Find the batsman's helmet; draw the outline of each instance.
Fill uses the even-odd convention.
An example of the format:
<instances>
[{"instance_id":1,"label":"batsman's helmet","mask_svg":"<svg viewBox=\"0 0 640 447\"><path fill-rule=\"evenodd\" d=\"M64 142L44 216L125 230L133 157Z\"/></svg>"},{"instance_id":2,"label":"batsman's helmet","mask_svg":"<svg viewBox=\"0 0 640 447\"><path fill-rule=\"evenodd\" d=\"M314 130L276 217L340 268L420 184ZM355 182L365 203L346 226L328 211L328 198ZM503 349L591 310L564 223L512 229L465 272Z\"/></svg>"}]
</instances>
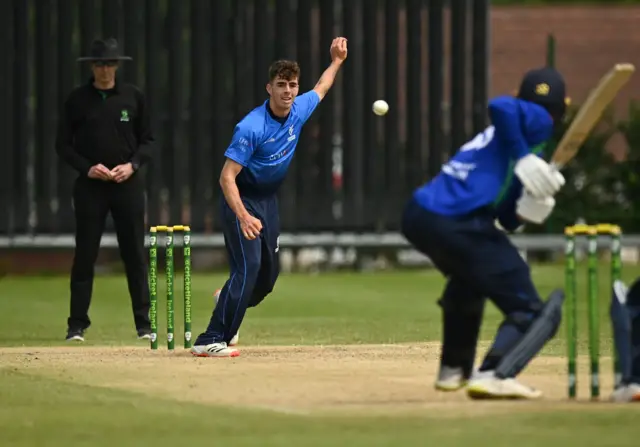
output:
<instances>
[{"instance_id":1,"label":"batsman's helmet","mask_svg":"<svg viewBox=\"0 0 640 447\"><path fill-rule=\"evenodd\" d=\"M538 104L545 108L551 115L557 121L561 120L564 115L569 100L566 96L566 89L564 80L561 74L555 69L549 67L545 67L528 71L524 76L519 88L517 95L518 98Z\"/></svg>"}]
</instances>

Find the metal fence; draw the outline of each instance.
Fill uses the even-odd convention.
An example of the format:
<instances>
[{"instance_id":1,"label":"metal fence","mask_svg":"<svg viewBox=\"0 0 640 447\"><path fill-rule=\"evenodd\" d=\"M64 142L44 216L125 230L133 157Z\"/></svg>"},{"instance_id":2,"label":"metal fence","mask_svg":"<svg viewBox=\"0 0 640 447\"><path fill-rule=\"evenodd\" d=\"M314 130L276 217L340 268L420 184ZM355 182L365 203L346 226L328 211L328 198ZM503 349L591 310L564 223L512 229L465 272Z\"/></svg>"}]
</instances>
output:
<instances>
[{"instance_id":1,"label":"metal fence","mask_svg":"<svg viewBox=\"0 0 640 447\"><path fill-rule=\"evenodd\" d=\"M488 68L487 29L488 1L392 0L8 0L0 5L0 82L0 127L3 174L0 178L0 234L61 234L74 232L71 187L76 174L56 158L54 143L59 110L66 95L90 76L87 66L76 63L95 37L115 36L126 54L134 58L118 72L127 81L137 84L146 94L152 113L152 127L159 143L154 162L146 169L149 224L189 223L197 234L217 231L218 176L235 122L266 98L267 68L275 58L297 59L301 66L301 91L310 90L329 62L329 44L337 34L349 38L349 57L336 83L303 131L289 175L280 195L283 232L348 231L394 231L398 225L400 210L410 191L439 170L442 160L467 137L484 126ZM371 104L382 97L392 106L385 118L371 113Z\"/></svg>"}]
</instances>

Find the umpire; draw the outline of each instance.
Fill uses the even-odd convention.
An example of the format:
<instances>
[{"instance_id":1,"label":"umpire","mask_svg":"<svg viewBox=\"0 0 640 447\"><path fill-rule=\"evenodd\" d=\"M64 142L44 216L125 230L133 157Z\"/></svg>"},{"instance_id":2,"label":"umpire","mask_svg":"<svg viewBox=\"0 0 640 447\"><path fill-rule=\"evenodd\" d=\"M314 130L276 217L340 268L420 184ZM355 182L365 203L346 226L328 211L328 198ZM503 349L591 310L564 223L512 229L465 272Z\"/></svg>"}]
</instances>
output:
<instances>
[{"instance_id":1,"label":"umpire","mask_svg":"<svg viewBox=\"0 0 640 447\"><path fill-rule=\"evenodd\" d=\"M138 338L150 339L149 296L144 240L145 232L145 196L144 179L138 169L150 160L154 142L150 127L150 118L143 94L137 87L119 81L116 75L120 62L132 59L119 54L117 40L110 38L105 40L96 40L92 43L89 56L79 58L78 62L89 62L93 74L87 83L74 89L65 100L59 123L56 145L57 154L78 173L72 192L76 225L75 250L70 282L70 310L66 340L84 341L85 331L91 324L88 314L93 289L94 269L108 212L114 221L121 257L124 263Z\"/></svg>"}]
</instances>

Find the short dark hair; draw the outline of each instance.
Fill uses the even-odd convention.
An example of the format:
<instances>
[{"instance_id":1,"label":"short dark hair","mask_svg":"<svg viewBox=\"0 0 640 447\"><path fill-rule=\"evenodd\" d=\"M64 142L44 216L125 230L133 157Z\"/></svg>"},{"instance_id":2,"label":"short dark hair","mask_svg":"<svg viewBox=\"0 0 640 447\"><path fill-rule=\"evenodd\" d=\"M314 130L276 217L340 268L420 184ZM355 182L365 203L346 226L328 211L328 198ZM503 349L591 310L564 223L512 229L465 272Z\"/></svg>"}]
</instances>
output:
<instances>
[{"instance_id":1,"label":"short dark hair","mask_svg":"<svg viewBox=\"0 0 640 447\"><path fill-rule=\"evenodd\" d=\"M300 74L300 68L297 62L288 60L278 60L271 64L269 71L269 82L273 81L277 78L281 78L289 81L295 78L299 78Z\"/></svg>"}]
</instances>

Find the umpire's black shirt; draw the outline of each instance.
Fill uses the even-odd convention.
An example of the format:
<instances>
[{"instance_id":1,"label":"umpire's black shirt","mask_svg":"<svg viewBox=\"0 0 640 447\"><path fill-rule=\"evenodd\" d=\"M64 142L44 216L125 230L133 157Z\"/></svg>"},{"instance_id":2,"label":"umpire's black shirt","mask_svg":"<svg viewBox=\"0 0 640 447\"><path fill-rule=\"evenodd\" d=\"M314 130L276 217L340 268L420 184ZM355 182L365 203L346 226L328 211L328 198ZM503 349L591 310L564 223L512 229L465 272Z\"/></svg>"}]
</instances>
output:
<instances>
[{"instance_id":1,"label":"umpire's black shirt","mask_svg":"<svg viewBox=\"0 0 640 447\"><path fill-rule=\"evenodd\" d=\"M58 155L83 176L87 176L89 170L93 165L102 164L110 170L118 165L131 162L135 171L150 159L154 141L150 127L150 119L143 93L135 86L120 82L116 79L114 88L107 90L99 90L93 84L95 79L91 78L88 83L73 90L65 101L59 122L56 145Z\"/></svg>"}]
</instances>

